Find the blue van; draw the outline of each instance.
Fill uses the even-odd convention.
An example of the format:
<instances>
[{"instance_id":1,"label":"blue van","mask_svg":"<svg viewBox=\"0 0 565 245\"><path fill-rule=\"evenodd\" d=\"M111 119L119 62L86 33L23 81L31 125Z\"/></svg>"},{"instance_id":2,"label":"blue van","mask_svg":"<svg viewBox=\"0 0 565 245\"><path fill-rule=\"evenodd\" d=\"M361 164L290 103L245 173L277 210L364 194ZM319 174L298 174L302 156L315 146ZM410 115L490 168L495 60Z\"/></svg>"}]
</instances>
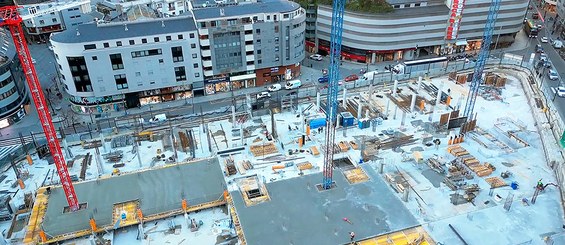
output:
<instances>
[{"instance_id":1,"label":"blue van","mask_svg":"<svg viewBox=\"0 0 565 245\"><path fill-rule=\"evenodd\" d=\"M327 75L319 78L318 77L318 82L321 83L325 83L329 81L329 76Z\"/></svg>"}]
</instances>

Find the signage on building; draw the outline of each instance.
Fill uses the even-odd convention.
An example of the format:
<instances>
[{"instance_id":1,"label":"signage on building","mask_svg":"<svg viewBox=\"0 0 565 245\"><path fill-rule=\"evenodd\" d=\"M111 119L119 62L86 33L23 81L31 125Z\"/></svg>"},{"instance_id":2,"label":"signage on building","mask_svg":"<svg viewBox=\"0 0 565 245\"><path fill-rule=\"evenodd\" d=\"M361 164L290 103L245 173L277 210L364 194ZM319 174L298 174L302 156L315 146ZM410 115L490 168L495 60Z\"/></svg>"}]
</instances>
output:
<instances>
[{"instance_id":1,"label":"signage on building","mask_svg":"<svg viewBox=\"0 0 565 245\"><path fill-rule=\"evenodd\" d=\"M229 77L225 76L227 77L216 78L205 80L205 83L216 83L225 82L229 82Z\"/></svg>"},{"instance_id":2,"label":"signage on building","mask_svg":"<svg viewBox=\"0 0 565 245\"><path fill-rule=\"evenodd\" d=\"M464 7L465 4L465 0L452 0L450 15L449 21L446 33L446 40L453 40L457 39L459 28L460 30L460 25Z\"/></svg>"},{"instance_id":3,"label":"signage on building","mask_svg":"<svg viewBox=\"0 0 565 245\"><path fill-rule=\"evenodd\" d=\"M276 73L280 70L279 69L278 67L273 67L269 70L271 70L271 73Z\"/></svg>"}]
</instances>

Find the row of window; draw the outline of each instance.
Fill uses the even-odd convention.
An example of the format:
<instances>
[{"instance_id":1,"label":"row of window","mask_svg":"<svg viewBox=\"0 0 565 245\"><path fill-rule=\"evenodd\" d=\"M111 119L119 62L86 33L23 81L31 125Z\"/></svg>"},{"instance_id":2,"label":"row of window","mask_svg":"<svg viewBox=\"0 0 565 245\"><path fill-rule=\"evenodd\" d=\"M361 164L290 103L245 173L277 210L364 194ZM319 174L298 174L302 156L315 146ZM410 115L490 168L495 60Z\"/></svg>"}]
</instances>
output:
<instances>
[{"instance_id":1,"label":"row of window","mask_svg":"<svg viewBox=\"0 0 565 245\"><path fill-rule=\"evenodd\" d=\"M162 54L162 50L160 49L152 49L150 50L137 51L131 52L132 59L133 58L149 56L160 55Z\"/></svg>"},{"instance_id":2,"label":"row of window","mask_svg":"<svg viewBox=\"0 0 565 245\"><path fill-rule=\"evenodd\" d=\"M127 79L126 74L116 74L118 75L114 75L115 85L116 83L116 88L119 90L128 89L128 83ZM187 79L186 70L184 66L180 66L178 67L174 67L175 76L175 80L178 82L187 81ZM141 76L141 72L136 72L136 77L137 77ZM200 77L200 73L195 73L195 77ZM195 68L199 64L194 64ZM140 85L139 82L138 85ZM153 84L155 83L150 83Z\"/></svg>"},{"instance_id":3,"label":"row of window","mask_svg":"<svg viewBox=\"0 0 565 245\"><path fill-rule=\"evenodd\" d=\"M84 47L85 51L86 50L96 49L98 45L94 44L88 44L84 45ZM183 34L179 34L178 36L177 34L177 40L181 40L185 39ZM157 43L161 41L160 37L154 37L153 40L154 43ZM103 48L108 48L110 47L110 43L106 42L103 43ZM135 45L136 41L132 39L128 41L130 46L131 45ZM146 38L142 38L141 41L142 44L148 43L148 39ZM116 41L115 44L117 46L123 46L123 45L122 41ZM165 39L167 41L172 41L172 36L166 36ZM189 38L193 39L194 37L195 39L195 34L193 33L189 33ZM196 48L195 44L191 44L191 48Z\"/></svg>"},{"instance_id":4,"label":"row of window","mask_svg":"<svg viewBox=\"0 0 565 245\"><path fill-rule=\"evenodd\" d=\"M16 87L13 87L13 88L5 92L0 94L0 100L2 100L9 97L16 92L17 92Z\"/></svg>"}]
</instances>

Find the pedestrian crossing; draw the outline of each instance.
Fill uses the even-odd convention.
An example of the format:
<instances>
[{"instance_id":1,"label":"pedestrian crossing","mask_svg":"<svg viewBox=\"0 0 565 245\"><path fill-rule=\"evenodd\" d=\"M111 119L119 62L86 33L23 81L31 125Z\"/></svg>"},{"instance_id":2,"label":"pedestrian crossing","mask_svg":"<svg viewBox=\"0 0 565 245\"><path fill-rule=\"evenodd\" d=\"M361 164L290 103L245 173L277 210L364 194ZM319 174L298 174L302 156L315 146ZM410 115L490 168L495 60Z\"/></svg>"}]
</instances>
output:
<instances>
[{"instance_id":1,"label":"pedestrian crossing","mask_svg":"<svg viewBox=\"0 0 565 245\"><path fill-rule=\"evenodd\" d=\"M0 147L0 161L5 161L5 158L17 150L21 147L21 144L15 144L17 145L13 145L2 147Z\"/></svg>"}]
</instances>

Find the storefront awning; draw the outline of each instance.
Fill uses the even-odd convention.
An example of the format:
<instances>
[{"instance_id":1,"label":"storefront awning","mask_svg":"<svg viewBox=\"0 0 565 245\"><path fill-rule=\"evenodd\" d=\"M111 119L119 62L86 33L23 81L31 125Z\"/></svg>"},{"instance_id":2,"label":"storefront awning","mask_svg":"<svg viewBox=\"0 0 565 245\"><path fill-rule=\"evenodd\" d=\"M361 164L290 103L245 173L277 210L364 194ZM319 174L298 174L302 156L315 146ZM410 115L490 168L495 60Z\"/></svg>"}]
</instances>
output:
<instances>
[{"instance_id":1,"label":"storefront awning","mask_svg":"<svg viewBox=\"0 0 565 245\"><path fill-rule=\"evenodd\" d=\"M468 44L466 40L460 40L456 41L456 46L464 46Z\"/></svg>"}]
</instances>

